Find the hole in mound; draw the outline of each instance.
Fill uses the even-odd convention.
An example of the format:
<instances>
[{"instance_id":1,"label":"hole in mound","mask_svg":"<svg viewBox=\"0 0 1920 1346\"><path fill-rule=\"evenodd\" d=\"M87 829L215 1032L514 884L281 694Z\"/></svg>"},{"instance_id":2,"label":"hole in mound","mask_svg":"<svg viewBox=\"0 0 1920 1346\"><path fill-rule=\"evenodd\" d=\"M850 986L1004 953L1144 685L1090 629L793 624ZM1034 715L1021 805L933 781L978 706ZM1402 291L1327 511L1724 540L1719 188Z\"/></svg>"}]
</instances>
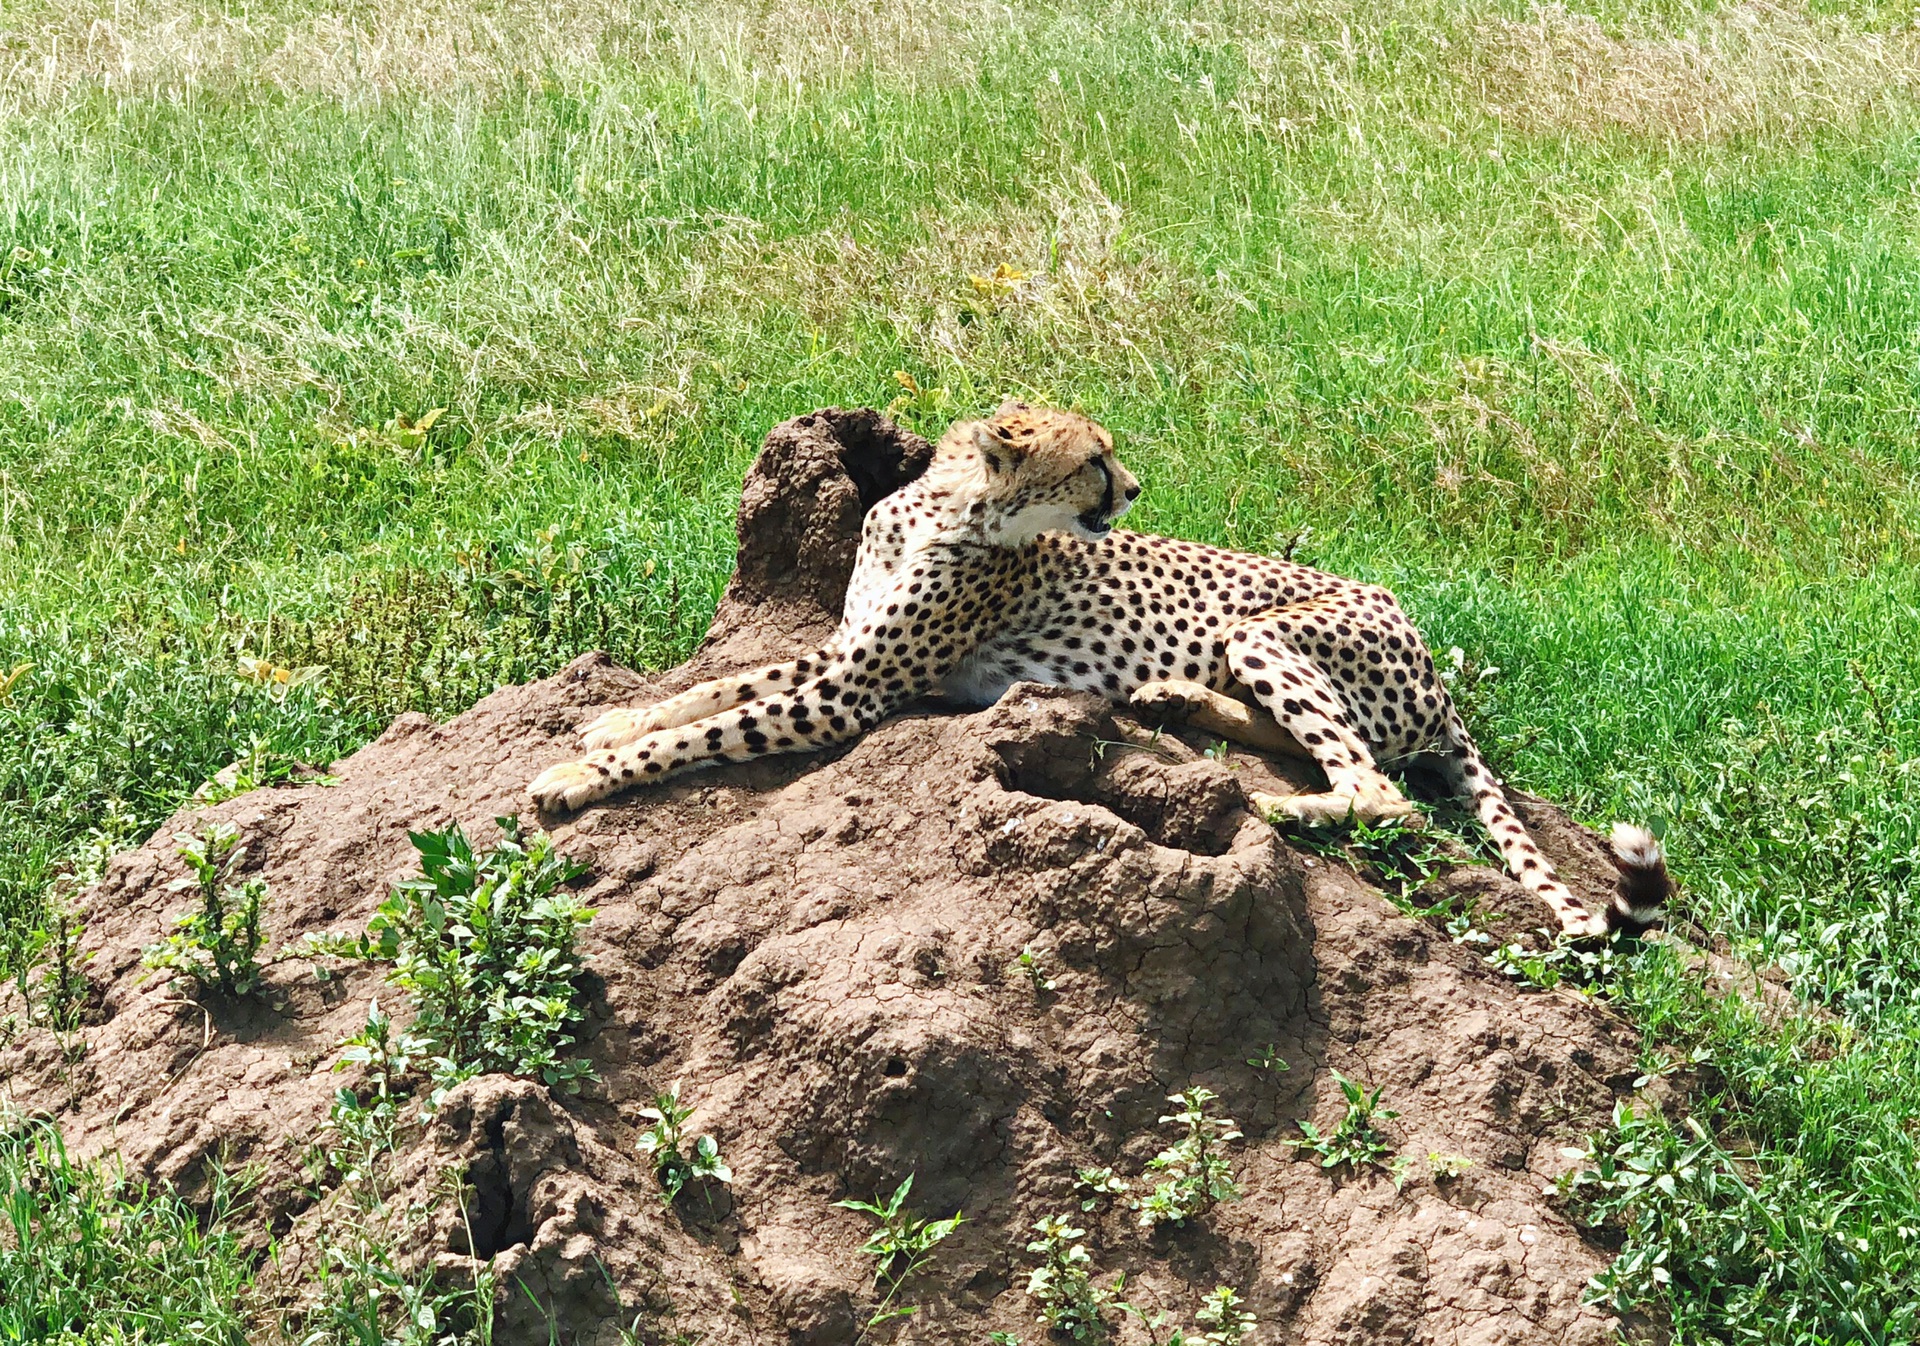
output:
<instances>
[{"instance_id":1,"label":"hole in mound","mask_svg":"<svg viewBox=\"0 0 1920 1346\"><path fill-rule=\"evenodd\" d=\"M530 1240L534 1232L524 1208L513 1192L505 1156L504 1118L495 1118L486 1125L489 1148L468 1165L467 1180L475 1193L467 1211L466 1228L455 1232L454 1248L480 1260L491 1259L507 1249Z\"/></svg>"},{"instance_id":2,"label":"hole in mound","mask_svg":"<svg viewBox=\"0 0 1920 1346\"><path fill-rule=\"evenodd\" d=\"M905 1076L907 1072L907 1064L902 1058L895 1056L887 1059L883 1067L883 1074L890 1078L899 1078Z\"/></svg>"},{"instance_id":3,"label":"hole in mound","mask_svg":"<svg viewBox=\"0 0 1920 1346\"><path fill-rule=\"evenodd\" d=\"M1001 752L1006 763L1005 782L1010 789L1056 801L1100 806L1139 828L1156 844L1210 857L1227 853L1235 830L1235 814L1245 807L1244 794L1226 770L1211 762L1170 763L1146 749L1121 744L1097 758L1083 746L1074 754Z\"/></svg>"}]
</instances>

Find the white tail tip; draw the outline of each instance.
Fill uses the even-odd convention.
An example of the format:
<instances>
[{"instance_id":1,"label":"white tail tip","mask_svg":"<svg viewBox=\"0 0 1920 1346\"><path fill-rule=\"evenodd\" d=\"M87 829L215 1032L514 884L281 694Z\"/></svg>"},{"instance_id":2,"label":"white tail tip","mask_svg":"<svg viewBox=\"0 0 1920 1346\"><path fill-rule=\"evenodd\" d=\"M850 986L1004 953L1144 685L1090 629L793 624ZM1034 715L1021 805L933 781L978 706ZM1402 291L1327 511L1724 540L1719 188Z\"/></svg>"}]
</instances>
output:
<instances>
[{"instance_id":1,"label":"white tail tip","mask_svg":"<svg viewBox=\"0 0 1920 1346\"><path fill-rule=\"evenodd\" d=\"M1664 863L1664 852L1659 841L1644 827L1624 822L1615 822L1610 837L1611 848L1622 863L1631 867L1651 869Z\"/></svg>"}]
</instances>

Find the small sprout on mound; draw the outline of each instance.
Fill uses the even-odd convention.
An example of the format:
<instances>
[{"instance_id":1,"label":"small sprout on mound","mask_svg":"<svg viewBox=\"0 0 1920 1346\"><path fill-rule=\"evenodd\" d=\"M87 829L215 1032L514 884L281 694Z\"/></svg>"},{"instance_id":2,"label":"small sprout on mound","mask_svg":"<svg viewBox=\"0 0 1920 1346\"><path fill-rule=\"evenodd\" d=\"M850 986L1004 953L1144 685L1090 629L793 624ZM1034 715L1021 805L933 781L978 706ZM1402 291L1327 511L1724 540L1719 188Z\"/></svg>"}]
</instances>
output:
<instances>
[{"instance_id":1,"label":"small sprout on mound","mask_svg":"<svg viewBox=\"0 0 1920 1346\"><path fill-rule=\"evenodd\" d=\"M732 1171L722 1160L716 1140L710 1135L702 1135L693 1142L691 1155L683 1151L684 1125L695 1109L680 1105L677 1085L656 1096L652 1106L641 1109L641 1116L652 1122L639 1138L638 1147L649 1159L663 1192L663 1200L670 1206L689 1182L731 1183Z\"/></svg>"},{"instance_id":2,"label":"small sprout on mound","mask_svg":"<svg viewBox=\"0 0 1920 1346\"><path fill-rule=\"evenodd\" d=\"M434 1087L429 1108L454 1084L482 1073L501 1072L531 1077L572 1092L593 1072L588 1062L564 1056L585 1011L574 983L583 966L576 948L578 931L594 914L560 887L586 870L583 865L555 853L545 832L523 839L517 818L496 819L504 836L495 848L478 854L458 825L437 832L409 834L421 857L422 878L400 882L358 938L309 937L305 951L389 963L388 980L406 991L416 1010L409 1032L430 1064Z\"/></svg>"},{"instance_id":3,"label":"small sprout on mound","mask_svg":"<svg viewBox=\"0 0 1920 1346\"><path fill-rule=\"evenodd\" d=\"M1399 1113L1380 1107L1382 1088L1369 1090L1334 1070L1332 1076L1339 1085L1346 1100L1346 1112L1333 1131L1324 1136L1312 1122L1304 1120L1297 1123L1306 1138L1294 1145L1320 1156L1321 1167L1328 1169L1346 1166L1355 1170L1370 1165L1382 1168L1393 1176L1396 1188L1403 1183L1408 1161L1395 1159L1392 1146L1373 1124L1398 1117Z\"/></svg>"},{"instance_id":4,"label":"small sprout on mound","mask_svg":"<svg viewBox=\"0 0 1920 1346\"><path fill-rule=\"evenodd\" d=\"M1131 1190L1130 1184L1124 1179L1115 1174L1111 1167L1077 1169L1074 1188L1084 1194L1081 1201L1081 1209L1085 1212L1091 1212L1107 1197L1123 1196Z\"/></svg>"},{"instance_id":5,"label":"small sprout on mound","mask_svg":"<svg viewBox=\"0 0 1920 1346\"><path fill-rule=\"evenodd\" d=\"M46 918L30 933L14 979L17 992L26 1007L27 1022L45 1027L63 1039L77 1034L91 983L83 967L94 955L79 948L86 925L62 903L50 901ZM62 1045L71 1061L84 1054L85 1045L82 1041L77 1047Z\"/></svg>"},{"instance_id":6,"label":"small sprout on mound","mask_svg":"<svg viewBox=\"0 0 1920 1346\"><path fill-rule=\"evenodd\" d=\"M1257 1055L1247 1058L1247 1063L1254 1068L1281 1073L1289 1071L1290 1067L1287 1061L1277 1053L1276 1045L1270 1043Z\"/></svg>"},{"instance_id":7,"label":"small sprout on mound","mask_svg":"<svg viewBox=\"0 0 1920 1346\"><path fill-rule=\"evenodd\" d=\"M1057 983L1054 979L1048 976L1040 959L1030 945L1022 949L1017 961L1019 965L1029 978L1036 993L1050 992L1056 989Z\"/></svg>"},{"instance_id":8,"label":"small sprout on mound","mask_svg":"<svg viewBox=\"0 0 1920 1346\"><path fill-rule=\"evenodd\" d=\"M884 1202L877 1195L873 1203L849 1199L836 1202L834 1206L866 1214L880 1223L859 1251L876 1260L876 1281L885 1286L886 1292L866 1325L869 1330L889 1320L911 1316L919 1306L894 1303L905 1283L929 1263L934 1248L956 1230L965 1218L958 1210L952 1218L932 1221L912 1217L905 1212L905 1203L915 1177L911 1173Z\"/></svg>"},{"instance_id":9,"label":"small sprout on mound","mask_svg":"<svg viewBox=\"0 0 1920 1346\"><path fill-rule=\"evenodd\" d=\"M1033 1227L1038 1237L1026 1245L1026 1251L1041 1256L1041 1264L1031 1272L1026 1293L1041 1305L1039 1321L1049 1329L1077 1343L1105 1343L1109 1334L1101 1314L1113 1302L1114 1291L1092 1282L1091 1257L1080 1241L1086 1233L1064 1217L1050 1216L1038 1220Z\"/></svg>"},{"instance_id":10,"label":"small sprout on mound","mask_svg":"<svg viewBox=\"0 0 1920 1346\"><path fill-rule=\"evenodd\" d=\"M1200 1085L1168 1098L1180 1107L1175 1113L1162 1116L1159 1122L1184 1128L1183 1137L1149 1161L1147 1170L1169 1175L1149 1195L1134 1203L1142 1228L1183 1223L1187 1218L1204 1213L1220 1200L1235 1200L1241 1195L1230 1164L1219 1148L1243 1136L1232 1119L1208 1116L1207 1108L1218 1096Z\"/></svg>"},{"instance_id":11,"label":"small sprout on mound","mask_svg":"<svg viewBox=\"0 0 1920 1346\"><path fill-rule=\"evenodd\" d=\"M1427 1160L1431 1174L1436 1182L1449 1182L1462 1176L1473 1166L1474 1161L1467 1157L1456 1154L1437 1152L1429 1152Z\"/></svg>"},{"instance_id":12,"label":"small sprout on mound","mask_svg":"<svg viewBox=\"0 0 1920 1346\"><path fill-rule=\"evenodd\" d=\"M238 843L238 831L231 823L214 823L195 834L178 834L176 853L188 863L192 876L169 884L170 891L197 890L200 908L179 918L166 942L147 947L141 960L148 968L185 976L225 997L235 998L253 993L261 984L261 969L257 960L263 940L259 922L266 885L256 878L235 885L225 879L246 853Z\"/></svg>"},{"instance_id":13,"label":"small sprout on mound","mask_svg":"<svg viewBox=\"0 0 1920 1346\"><path fill-rule=\"evenodd\" d=\"M1004 1331L993 1331L988 1334L989 1346L1021 1346L1020 1338L1012 1333Z\"/></svg>"},{"instance_id":14,"label":"small sprout on mound","mask_svg":"<svg viewBox=\"0 0 1920 1346\"><path fill-rule=\"evenodd\" d=\"M1254 1315L1240 1307L1243 1302L1242 1297L1229 1286L1217 1286L1196 1313L1196 1321L1208 1329L1199 1338L1209 1346L1237 1346L1255 1323Z\"/></svg>"}]
</instances>

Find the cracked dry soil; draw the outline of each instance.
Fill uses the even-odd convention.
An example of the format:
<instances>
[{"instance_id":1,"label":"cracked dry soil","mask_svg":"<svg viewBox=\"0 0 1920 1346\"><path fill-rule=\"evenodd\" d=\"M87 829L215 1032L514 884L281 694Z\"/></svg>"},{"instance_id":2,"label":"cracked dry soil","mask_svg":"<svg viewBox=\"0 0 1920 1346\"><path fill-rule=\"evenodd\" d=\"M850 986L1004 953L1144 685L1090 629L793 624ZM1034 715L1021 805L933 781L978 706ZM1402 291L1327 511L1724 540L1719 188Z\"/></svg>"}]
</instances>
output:
<instances>
[{"instance_id":1,"label":"cracked dry soil","mask_svg":"<svg viewBox=\"0 0 1920 1346\"><path fill-rule=\"evenodd\" d=\"M916 1285L902 1340L983 1343L992 1329L1044 1341L1025 1291L1030 1223L1049 1212L1075 1215L1101 1273L1129 1272L1129 1299L1184 1324L1216 1283L1243 1291L1261 1343L1607 1343L1616 1329L1580 1292L1608 1255L1569 1224L1544 1190L1565 1167L1559 1147L1601 1127L1634 1078L1636 1035L1610 1010L1567 993L1523 992L1433 926L1406 918L1344 866L1300 852L1245 809L1243 786L1277 789L1299 767L1242 754L1216 762L1175 730L1157 740L1096 698L1023 684L984 712L913 709L843 751L731 766L621 798L552 827L562 850L590 861L586 1045L599 1081L574 1098L501 1075L469 1082L394 1162L393 1190L429 1202L442 1171L463 1166L476 1192L472 1246L443 1196L416 1252L463 1281L471 1252L498 1258L500 1342L598 1342L638 1317L643 1341L850 1343L874 1300L864 1218L830 1203L889 1190L910 1172L920 1213L968 1216ZM444 725L410 714L334 770L337 786L258 790L201 812L237 824L268 894L274 947L312 930L360 930L393 881L415 871L408 831L459 822L485 844L538 770L573 753L572 732L608 706L657 698L708 676L807 649L834 625L865 509L925 466L929 445L870 412L825 410L775 428L743 488L740 565L697 656L653 678L587 654L547 681L500 691ZM203 1193L214 1160L257 1167L251 1238L280 1245L261 1276L292 1304L329 1204L304 1197L301 1157L339 1084L336 1046L386 989L363 967L322 983L302 961L278 964L260 1001L206 1014L140 971L140 956L184 907L170 838L200 821L185 813L111 866L85 903L99 1003L86 1057L69 1075L45 1034L27 1034L0 1056L15 1101L57 1115L72 1147ZM1105 1164L1132 1178L1171 1136L1157 1124L1167 1093L1205 1083L1247 1134L1231 1151L1246 1196L1174 1231L1144 1235L1124 1208L1080 1216L1075 1168ZM676 1080L737 1174L730 1198L665 1207L636 1147L640 1106ZM1381 1173L1329 1174L1289 1145L1303 1117L1329 1128L1343 1111L1331 1070L1383 1087L1397 1153L1414 1161L1403 1191ZM1546 805L1521 800L1543 847L1593 902L1614 873L1597 841ZM1465 869L1448 878L1534 925L1546 919L1504 875ZM1430 1150L1472 1159L1464 1178L1435 1181ZM1031 945L1056 985L1040 992L1015 961ZM1252 1066L1270 1047L1290 1069Z\"/></svg>"}]
</instances>

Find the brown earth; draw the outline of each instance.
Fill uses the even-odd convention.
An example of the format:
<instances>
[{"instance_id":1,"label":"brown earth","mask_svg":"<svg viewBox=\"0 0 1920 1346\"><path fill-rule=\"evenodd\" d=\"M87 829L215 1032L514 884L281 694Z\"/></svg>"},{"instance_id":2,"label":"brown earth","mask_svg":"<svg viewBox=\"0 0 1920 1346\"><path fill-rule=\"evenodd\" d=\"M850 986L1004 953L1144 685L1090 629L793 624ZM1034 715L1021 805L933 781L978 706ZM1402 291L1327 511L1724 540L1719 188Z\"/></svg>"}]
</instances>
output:
<instances>
[{"instance_id":1,"label":"brown earth","mask_svg":"<svg viewBox=\"0 0 1920 1346\"><path fill-rule=\"evenodd\" d=\"M1434 925L1406 918L1345 865L1295 848L1245 809L1244 789L1302 769L1241 754L1216 762L1174 731L1157 739L1096 698L1025 684L977 714L919 707L837 753L751 762L620 799L552 827L562 849L590 862L586 1052L600 1078L574 1098L501 1075L469 1082L394 1162L392 1191L430 1201L442 1172L463 1167L475 1191L472 1243L502 1271L497 1339L602 1343L638 1317L642 1341L851 1343L874 1300L864 1218L830 1204L887 1190L910 1173L921 1213L968 1216L915 1287L920 1315L892 1328L905 1340L983 1342L991 1329L1043 1341L1026 1289L1028 1228L1045 1213L1079 1214L1075 1167L1108 1164L1132 1178L1171 1136L1157 1122L1170 1092L1205 1083L1247 1133L1231 1150L1245 1196L1173 1231L1146 1236L1123 1207L1084 1216L1096 1267L1129 1275L1128 1298L1185 1323L1214 1284L1238 1286L1259 1318L1256 1343L1608 1343L1613 1320L1580 1304L1582 1285L1608 1258L1566 1221L1549 1192L1565 1144L1601 1127L1635 1077L1636 1034L1607 1008L1566 992L1524 992ZM304 1197L301 1158L343 1077L331 1068L371 997L398 998L363 966L320 981L307 961L280 962L258 1002L206 1010L141 973L140 957L184 906L170 837L208 816L237 823L268 896L275 946L315 930L357 931L415 858L406 833L457 821L485 842L497 815L527 812L524 787L598 711L810 646L833 625L865 508L925 466L928 445L870 412L824 411L778 427L744 486L740 568L701 651L684 667L648 678L590 653L545 682L500 691L444 726L410 714L334 770L338 784L261 790L181 817L113 864L85 902L99 1007L84 1060L69 1069L46 1034L28 1034L0 1056L15 1101L57 1115L77 1153L120 1152L132 1168L201 1192L216 1161L257 1167L253 1237L281 1248L262 1276L291 1304L331 1204ZM676 1080L735 1170L731 1197L667 1207L636 1148L639 1107ZM1384 1089L1390 1139L1412 1165L1402 1191L1382 1172L1330 1173L1294 1152L1298 1118L1332 1127L1342 1111L1333 1070ZM1522 801L1544 847L1593 902L1614 876L1596 840L1545 804ZM1504 875L1467 867L1442 881L1534 926L1547 920ZM468 1244L444 1197L417 1253L462 1276ZM1430 1151L1472 1159L1464 1178L1433 1178ZM1030 946L1055 985L1040 991L1015 961ZM1285 1072L1249 1064L1272 1047Z\"/></svg>"}]
</instances>

